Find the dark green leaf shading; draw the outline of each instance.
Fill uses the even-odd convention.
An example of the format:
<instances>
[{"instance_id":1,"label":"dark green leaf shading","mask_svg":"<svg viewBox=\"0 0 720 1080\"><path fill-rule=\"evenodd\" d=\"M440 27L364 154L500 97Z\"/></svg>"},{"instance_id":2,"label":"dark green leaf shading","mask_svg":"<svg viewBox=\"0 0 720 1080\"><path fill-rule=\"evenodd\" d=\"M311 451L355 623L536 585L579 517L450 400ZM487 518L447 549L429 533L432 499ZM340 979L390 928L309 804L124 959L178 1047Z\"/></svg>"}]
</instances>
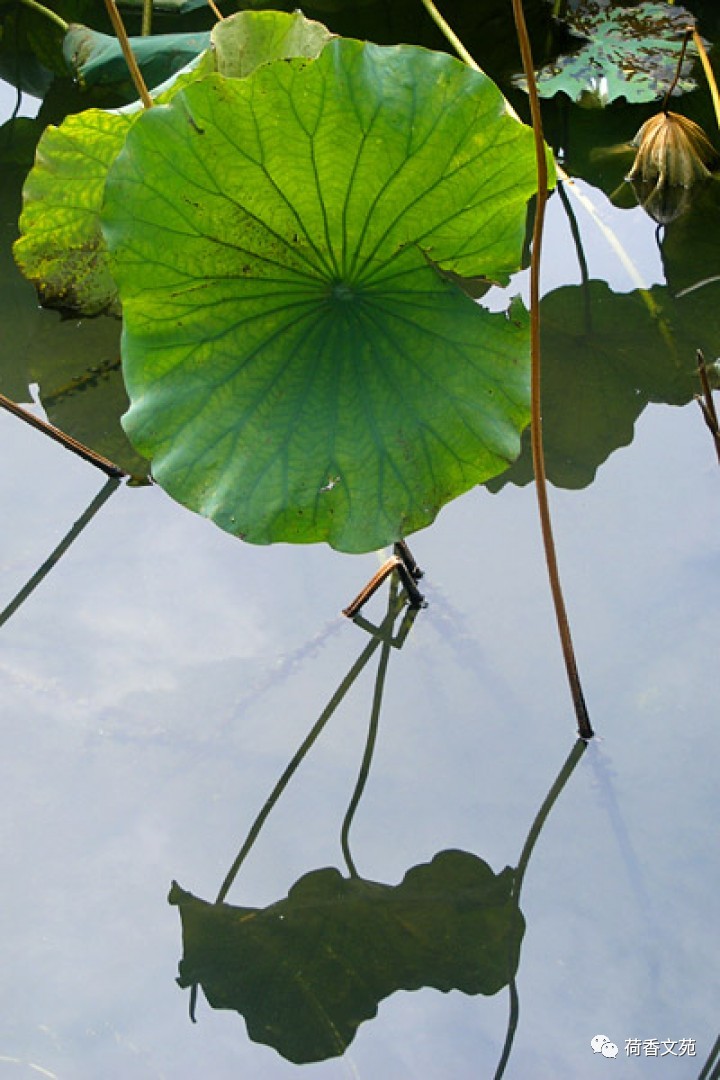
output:
<instances>
[{"instance_id":1,"label":"dark green leaf shading","mask_svg":"<svg viewBox=\"0 0 720 1080\"><path fill-rule=\"evenodd\" d=\"M136 480L147 479L150 465L131 446L119 420L127 406L127 398L120 366L120 323L112 318L61 321L56 313L36 309L37 321L27 360L31 380L38 385L40 401L51 423L120 467Z\"/></svg>"},{"instance_id":2,"label":"dark green leaf shading","mask_svg":"<svg viewBox=\"0 0 720 1080\"><path fill-rule=\"evenodd\" d=\"M63 41L63 52L69 68L84 86L107 85L131 87L128 68L117 38L100 33L86 26L76 25L70 27ZM192 33L155 35L131 38L130 43L146 84L151 89L162 83L210 46L210 31Z\"/></svg>"},{"instance_id":3,"label":"dark green leaf shading","mask_svg":"<svg viewBox=\"0 0 720 1080\"><path fill-rule=\"evenodd\" d=\"M514 873L509 867L496 876L486 863L472 854L452 850L439 853L430 863L411 868L396 887L347 877L330 868L307 873L291 888L288 897L262 910L210 904L173 885L169 900L181 910L184 952L178 982L184 988L199 982L212 1008L234 1009L244 1015L250 1039L273 1046L284 1058L299 1064L342 1055L362 1022L375 1016L379 1001L398 991L433 987L445 993L454 989L470 994L493 995L509 983L516 973L525 921L512 895Z\"/></svg>"},{"instance_id":4,"label":"dark green leaf shading","mask_svg":"<svg viewBox=\"0 0 720 1080\"><path fill-rule=\"evenodd\" d=\"M538 72L538 90L542 96L549 97L562 92L578 103L590 106L602 106L621 98L633 103L657 100L664 96L674 76L680 52L683 30L694 23L693 16L684 8L666 3L643 2L631 7L619 6L607 0L587 0L577 10L567 13L566 20L571 30L585 41L578 52L561 57ZM695 88L696 82L688 75L693 62L691 57L684 63L683 73L673 93L678 94Z\"/></svg>"},{"instance_id":5,"label":"dark green leaf shading","mask_svg":"<svg viewBox=\"0 0 720 1080\"><path fill-rule=\"evenodd\" d=\"M509 316L488 314L435 272L427 258L454 272L503 280L519 265L528 198L536 186L531 131L511 118L495 84L448 56L402 46L390 49L334 39L314 63L269 64L247 80L205 79L175 97L169 108L149 111L134 127L108 178L103 225L124 310L123 366L132 406L124 422L134 444L153 461L153 475L175 498L253 543L326 541L344 551L371 550L430 523L445 502L501 470L515 457L528 415L528 345L526 316L518 305Z\"/></svg>"}]
</instances>

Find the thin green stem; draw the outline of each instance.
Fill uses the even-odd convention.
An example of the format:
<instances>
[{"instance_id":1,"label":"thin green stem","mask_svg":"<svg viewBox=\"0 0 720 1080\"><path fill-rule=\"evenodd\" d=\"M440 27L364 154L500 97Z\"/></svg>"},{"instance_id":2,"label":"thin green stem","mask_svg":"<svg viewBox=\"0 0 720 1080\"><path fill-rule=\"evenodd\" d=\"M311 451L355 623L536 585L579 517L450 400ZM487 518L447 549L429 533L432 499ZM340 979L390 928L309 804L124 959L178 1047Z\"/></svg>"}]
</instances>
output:
<instances>
[{"instance_id":1,"label":"thin green stem","mask_svg":"<svg viewBox=\"0 0 720 1080\"><path fill-rule=\"evenodd\" d=\"M443 17L432 0L421 0L421 2L436 25L451 45L461 59L469 66L475 70L480 71L480 67L466 48L463 43Z\"/></svg>"},{"instance_id":2,"label":"thin green stem","mask_svg":"<svg viewBox=\"0 0 720 1080\"><path fill-rule=\"evenodd\" d=\"M36 0L21 0L21 3L25 6L36 11L57 25L61 29L64 34L69 30L69 25L60 15Z\"/></svg>"},{"instance_id":3,"label":"thin green stem","mask_svg":"<svg viewBox=\"0 0 720 1080\"><path fill-rule=\"evenodd\" d=\"M141 36L150 36L152 32L153 6L153 0L143 0L143 4L141 28Z\"/></svg>"},{"instance_id":4,"label":"thin green stem","mask_svg":"<svg viewBox=\"0 0 720 1080\"><path fill-rule=\"evenodd\" d=\"M528 91L534 136L538 187L537 191L530 272L531 378L531 440L536 492L547 568L566 670L575 709L579 733L582 738L592 738L594 733L590 721L581 686L560 579L550 513L543 444L541 386L540 295L540 272L545 211L549 196L547 160L539 98L531 49L521 0L512 0L513 11Z\"/></svg>"},{"instance_id":5,"label":"thin green stem","mask_svg":"<svg viewBox=\"0 0 720 1080\"><path fill-rule=\"evenodd\" d=\"M711 64L701 36L694 27L692 33L694 43L699 53L704 72L707 80L711 95L718 125L720 128L720 94Z\"/></svg>"}]
</instances>

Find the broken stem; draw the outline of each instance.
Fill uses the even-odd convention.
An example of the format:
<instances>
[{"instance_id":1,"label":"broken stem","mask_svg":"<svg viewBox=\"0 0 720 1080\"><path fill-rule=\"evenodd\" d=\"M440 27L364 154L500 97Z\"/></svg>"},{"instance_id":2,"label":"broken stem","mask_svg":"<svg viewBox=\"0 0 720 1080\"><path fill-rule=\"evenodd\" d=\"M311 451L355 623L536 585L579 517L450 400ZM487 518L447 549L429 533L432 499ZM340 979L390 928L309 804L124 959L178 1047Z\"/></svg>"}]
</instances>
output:
<instances>
[{"instance_id":1,"label":"broken stem","mask_svg":"<svg viewBox=\"0 0 720 1080\"><path fill-rule=\"evenodd\" d=\"M106 473L109 477L116 478L126 477L127 473L108 459L96 453L86 446L3 395L0 393L0 406L51 438Z\"/></svg>"}]
</instances>

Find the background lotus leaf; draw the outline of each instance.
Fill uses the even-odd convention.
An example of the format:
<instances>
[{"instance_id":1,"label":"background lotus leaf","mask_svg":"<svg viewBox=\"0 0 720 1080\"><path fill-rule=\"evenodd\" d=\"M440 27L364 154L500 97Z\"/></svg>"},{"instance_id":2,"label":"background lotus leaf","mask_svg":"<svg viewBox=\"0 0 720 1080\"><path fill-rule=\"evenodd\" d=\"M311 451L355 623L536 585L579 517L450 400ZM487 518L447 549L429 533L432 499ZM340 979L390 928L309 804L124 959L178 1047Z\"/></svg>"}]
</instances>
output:
<instances>
[{"instance_id":1,"label":"background lotus leaf","mask_svg":"<svg viewBox=\"0 0 720 1080\"><path fill-rule=\"evenodd\" d=\"M262 910L206 903L174 884L168 900L180 909L183 932L183 955L178 982L183 988L199 983L212 1007L238 1010L245 1018L249 1037L270 1045L291 1062L304 1063L342 1055L362 1021L375 1017L379 1001L398 991L433 987L443 992L493 995L507 985L516 973L525 922L513 896L514 872L507 867L497 876L483 860L464 851L447 850L436 855L430 863L411 868L397 887L344 876L331 867L306 874L290 889L288 897Z\"/></svg>"},{"instance_id":2,"label":"background lotus leaf","mask_svg":"<svg viewBox=\"0 0 720 1080\"><path fill-rule=\"evenodd\" d=\"M430 523L445 502L506 467L519 450L519 433L528 420L528 339L525 312L517 305L509 315L487 313L435 272L428 259L458 273L504 279L519 266L528 199L536 185L531 131L508 115L503 97L487 78L448 56L402 46L390 49L335 38L313 63L294 61L262 67L246 81L207 77L177 95L167 109L149 110L134 127L108 178L103 223L124 310L123 363L132 405L124 424L137 449L152 460L154 478L176 498L236 534L257 543L327 541L344 551L371 550Z\"/></svg>"},{"instance_id":3,"label":"background lotus leaf","mask_svg":"<svg viewBox=\"0 0 720 1080\"><path fill-rule=\"evenodd\" d=\"M104 34L83 25L72 25L63 40L63 53L70 69L84 87L102 84L131 86L126 60L116 37ZM163 82L208 48L210 43L210 31L196 33L160 34L130 38L130 44L147 86L150 90Z\"/></svg>"},{"instance_id":4,"label":"background lotus leaf","mask_svg":"<svg viewBox=\"0 0 720 1080\"><path fill-rule=\"evenodd\" d=\"M140 114L139 108L132 113L90 109L68 117L57 127L50 124L41 137L36 160L23 191L24 208L20 220L21 238L15 246L15 255L22 272L35 284L42 304L68 313L92 316L104 312L120 314L117 290L108 265L107 252L99 220L108 169L122 147L130 128ZM294 56L316 56L331 34L320 24L307 20L299 13L292 15L278 12L240 13L219 23L213 32L214 47L189 68L182 70L168 88L164 84L157 88L157 103L165 103L186 84L220 67L225 76L245 76L260 64ZM136 39L161 56L169 36ZM87 28L76 28L67 35L83 33ZM118 46L110 50L112 67Z\"/></svg>"},{"instance_id":5,"label":"background lotus leaf","mask_svg":"<svg viewBox=\"0 0 720 1080\"><path fill-rule=\"evenodd\" d=\"M642 2L631 7L617 6L609 0L584 0L577 9L568 12L565 19L570 29L582 39L583 43L577 52L562 56L538 71L538 89L541 96L551 97L560 92L567 94L573 101L591 106L602 106L620 98L635 103L657 100L664 96L675 74L685 28L694 23L693 16L683 7L666 3ZM689 74L693 62L690 57L683 65L683 74L673 92L677 94L693 89L696 84ZM695 51L691 43L688 53Z\"/></svg>"}]
</instances>

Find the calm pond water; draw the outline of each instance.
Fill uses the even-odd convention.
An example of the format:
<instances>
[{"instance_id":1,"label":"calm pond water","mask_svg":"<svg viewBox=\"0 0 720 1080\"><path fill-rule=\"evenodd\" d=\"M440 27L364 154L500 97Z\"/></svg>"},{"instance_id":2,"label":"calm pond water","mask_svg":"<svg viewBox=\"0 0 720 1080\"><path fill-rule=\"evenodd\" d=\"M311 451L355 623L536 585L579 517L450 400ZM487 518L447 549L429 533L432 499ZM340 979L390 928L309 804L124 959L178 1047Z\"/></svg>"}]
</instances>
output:
<instances>
[{"instance_id":1,"label":"calm pond water","mask_svg":"<svg viewBox=\"0 0 720 1080\"><path fill-rule=\"evenodd\" d=\"M544 569L532 484L502 484L497 492L474 490L442 511L436 525L412 538L429 606L418 614L401 648L367 648L375 639L338 613L379 564L376 556L342 556L324 547L248 547L175 504L159 488L117 486L52 570L0 628L3 877L0 958L5 993L0 1021L0 1075L72 1079L331 1077L462 1080L495 1076L506 1042L513 995L507 985L522 925L506 876L498 883L476 859L498 874L521 864L523 923L507 1078L573 1080L609 1075L685 1079L719 1075L706 1064L718 1035L719 945L716 685L720 604L720 476L710 436L693 400L694 347L720 354L717 283L686 293L692 285L718 274L717 197L661 235L641 209L615 209L599 186L580 180L568 197L582 238L588 282L560 198L551 207L543 291L547 296L549 474L562 573L579 662L596 734L549 809L545 801L576 743L571 709ZM219 998L242 998L267 1040L308 1058L362 1022L344 1054L300 1066L248 1035L242 1017L209 1005L201 990L191 1023L189 990L176 984L184 949L178 908L167 903L171 883L212 902L255 818L307 734L364 652L366 662L271 814L234 881L226 901L249 910L281 902L299 878L330 866L348 877L340 831L356 784L382 661L386 664L383 701L371 770L349 832L349 856L363 881L393 886L443 852L412 898L356 882L354 892L330 876L311 877L261 935L241 937L260 917L213 928L191 904L187 909L190 968L197 979L204 971ZM103 475L2 411L0 414L0 608L11 603L103 488ZM49 398L70 430L90 428L118 388L111 383L114 331L65 324L37 311L8 263L3 278L5 322L0 390L25 401ZM76 367L67 377L72 393L50 392L49 357L93 368L95 395L79 404ZM323 958L317 984L297 992L298 955ZM593 1051L591 1039L603 1035L620 1048L615 1061ZM387 592L367 610L376 625L384 618ZM116 428L96 440L117 447Z\"/></svg>"}]
</instances>

